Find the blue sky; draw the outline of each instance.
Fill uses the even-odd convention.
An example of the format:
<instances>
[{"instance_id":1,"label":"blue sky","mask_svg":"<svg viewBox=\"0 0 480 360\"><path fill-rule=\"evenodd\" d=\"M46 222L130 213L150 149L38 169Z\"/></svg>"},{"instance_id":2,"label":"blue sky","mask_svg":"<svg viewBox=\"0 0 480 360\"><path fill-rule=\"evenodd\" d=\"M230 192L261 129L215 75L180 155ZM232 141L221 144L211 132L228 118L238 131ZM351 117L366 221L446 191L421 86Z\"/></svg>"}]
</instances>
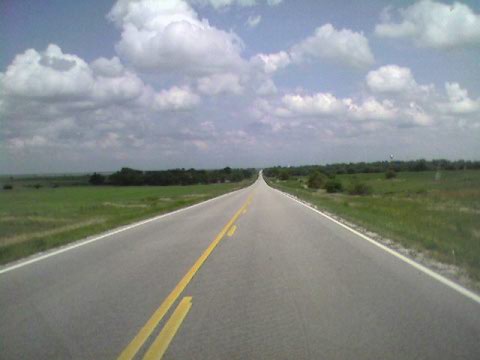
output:
<instances>
[{"instance_id":1,"label":"blue sky","mask_svg":"<svg viewBox=\"0 0 480 360\"><path fill-rule=\"evenodd\" d=\"M424 158L477 159L480 152L480 5L477 1L362 1L220 0L46 1L6 0L1 3L0 40L0 173L107 171L126 166L147 169L179 167L268 166L386 159L392 153L399 159Z\"/></svg>"}]
</instances>

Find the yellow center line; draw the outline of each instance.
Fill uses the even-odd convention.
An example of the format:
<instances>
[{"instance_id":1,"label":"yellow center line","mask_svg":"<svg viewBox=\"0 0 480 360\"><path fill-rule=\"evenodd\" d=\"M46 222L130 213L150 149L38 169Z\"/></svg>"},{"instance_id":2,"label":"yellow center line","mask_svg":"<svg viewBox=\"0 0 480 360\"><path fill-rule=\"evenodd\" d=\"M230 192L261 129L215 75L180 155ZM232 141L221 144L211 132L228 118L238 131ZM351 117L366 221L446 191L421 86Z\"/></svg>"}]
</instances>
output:
<instances>
[{"instance_id":1,"label":"yellow center line","mask_svg":"<svg viewBox=\"0 0 480 360\"><path fill-rule=\"evenodd\" d=\"M242 214L246 214L247 210L247 208L245 208L242 212Z\"/></svg>"},{"instance_id":2,"label":"yellow center line","mask_svg":"<svg viewBox=\"0 0 480 360\"><path fill-rule=\"evenodd\" d=\"M222 239L228 230L240 216L242 212L246 207L249 201L251 201L252 195L250 195L247 200L228 222L208 247L184 276L172 291L165 299L157 310L153 314L133 339L122 352L118 358L118 360L129 360L133 359L137 352L148 338L176 300L180 295L215 248Z\"/></svg>"},{"instance_id":3,"label":"yellow center line","mask_svg":"<svg viewBox=\"0 0 480 360\"><path fill-rule=\"evenodd\" d=\"M235 226L234 224L229 230L227 234L229 238L230 237L233 236L233 235L235 232L237 228L236 224Z\"/></svg>"},{"instance_id":4,"label":"yellow center line","mask_svg":"<svg viewBox=\"0 0 480 360\"><path fill-rule=\"evenodd\" d=\"M160 360L163 356L167 349L190 309L192 305L192 297L184 297L179 304L161 331L148 350L142 360Z\"/></svg>"}]
</instances>

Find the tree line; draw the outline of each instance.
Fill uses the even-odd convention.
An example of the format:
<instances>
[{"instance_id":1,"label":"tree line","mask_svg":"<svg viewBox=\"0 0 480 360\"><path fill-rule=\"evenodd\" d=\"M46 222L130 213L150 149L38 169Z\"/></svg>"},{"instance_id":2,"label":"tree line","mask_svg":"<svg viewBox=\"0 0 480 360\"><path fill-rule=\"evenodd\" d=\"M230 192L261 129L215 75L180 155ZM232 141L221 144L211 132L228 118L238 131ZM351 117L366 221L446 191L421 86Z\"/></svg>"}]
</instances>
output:
<instances>
[{"instance_id":1,"label":"tree line","mask_svg":"<svg viewBox=\"0 0 480 360\"><path fill-rule=\"evenodd\" d=\"M255 169L233 169L229 167L224 167L226 168L215 170L178 169L152 171L145 171L128 168L124 168L108 176L97 173L92 174L89 180L90 184L95 185L135 186L150 185L159 186L182 185L211 184L216 183L235 182L239 182L243 180L252 178L256 172Z\"/></svg>"},{"instance_id":2,"label":"tree line","mask_svg":"<svg viewBox=\"0 0 480 360\"><path fill-rule=\"evenodd\" d=\"M324 165L310 165L291 167L284 167L278 166L264 169L264 174L268 177L275 177L283 179L293 176L308 176L316 171L328 175L366 173L399 172L409 172L447 170L480 169L480 161L474 161L458 160L452 161L444 159L431 160L419 159L408 161L384 161L370 162L348 163L339 163Z\"/></svg>"}]
</instances>

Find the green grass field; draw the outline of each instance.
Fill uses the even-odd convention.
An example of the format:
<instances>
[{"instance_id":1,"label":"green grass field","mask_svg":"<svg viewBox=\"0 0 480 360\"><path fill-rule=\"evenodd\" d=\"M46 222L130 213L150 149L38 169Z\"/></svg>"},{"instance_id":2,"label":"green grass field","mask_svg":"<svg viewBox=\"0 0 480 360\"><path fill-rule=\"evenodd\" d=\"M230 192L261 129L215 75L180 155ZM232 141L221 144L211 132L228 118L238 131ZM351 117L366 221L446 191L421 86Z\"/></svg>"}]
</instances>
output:
<instances>
[{"instance_id":1,"label":"green grass field","mask_svg":"<svg viewBox=\"0 0 480 360\"><path fill-rule=\"evenodd\" d=\"M369 230L397 241L406 247L428 252L432 256L441 261L458 265L464 268L474 280L480 280L480 171L467 170L465 171L443 171L439 175L433 172L399 173L395 179L386 180L384 174L370 174L340 175L335 178L347 186L354 181L364 182L372 188L372 194L365 196L355 196L344 194L328 194L323 190L314 191L306 188L306 178L296 178L285 181L271 180L270 183L281 190L291 193L317 206L340 216Z\"/></svg>"},{"instance_id":2,"label":"green grass field","mask_svg":"<svg viewBox=\"0 0 480 360\"><path fill-rule=\"evenodd\" d=\"M139 220L187 206L248 185L253 181L206 185L155 187L144 186L140 187L82 186L74 186L58 187L50 187L51 180L17 181L13 190L0 190L0 263L5 263L38 252ZM36 189L28 186L40 182L43 187Z\"/></svg>"}]
</instances>

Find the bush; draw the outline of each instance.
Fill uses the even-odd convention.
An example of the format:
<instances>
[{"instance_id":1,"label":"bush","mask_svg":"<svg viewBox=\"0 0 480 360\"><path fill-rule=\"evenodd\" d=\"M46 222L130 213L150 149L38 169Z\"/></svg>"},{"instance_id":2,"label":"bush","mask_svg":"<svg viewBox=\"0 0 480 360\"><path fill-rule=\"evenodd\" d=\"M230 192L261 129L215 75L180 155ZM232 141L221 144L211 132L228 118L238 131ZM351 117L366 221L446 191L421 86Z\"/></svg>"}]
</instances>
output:
<instances>
[{"instance_id":1,"label":"bush","mask_svg":"<svg viewBox=\"0 0 480 360\"><path fill-rule=\"evenodd\" d=\"M334 179L327 181L326 185L325 183L325 188L328 194L329 193L334 193L341 192L343 191L343 187L341 182L337 180L332 180Z\"/></svg>"},{"instance_id":2,"label":"bush","mask_svg":"<svg viewBox=\"0 0 480 360\"><path fill-rule=\"evenodd\" d=\"M122 168L121 170L109 176L109 181L112 185L121 186L135 186L144 185L144 177L142 171L136 170L129 168ZM184 185L183 183L180 185Z\"/></svg>"},{"instance_id":3,"label":"bush","mask_svg":"<svg viewBox=\"0 0 480 360\"><path fill-rule=\"evenodd\" d=\"M34 184L33 187L36 189L40 189L42 186L43 185L36 183L38 184Z\"/></svg>"},{"instance_id":4,"label":"bush","mask_svg":"<svg viewBox=\"0 0 480 360\"><path fill-rule=\"evenodd\" d=\"M388 169L385 174L385 178L388 179L392 179L396 177L397 175L395 171L396 170L391 169Z\"/></svg>"},{"instance_id":5,"label":"bush","mask_svg":"<svg viewBox=\"0 0 480 360\"><path fill-rule=\"evenodd\" d=\"M427 163L425 159L421 159L413 162L411 171L412 170L415 171L424 171L428 170L428 168Z\"/></svg>"},{"instance_id":6,"label":"bush","mask_svg":"<svg viewBox=\"0 0 480 360\"><path fill-rule=\"evenodd\" d=\"M371 188L367 185L363 183L359 182L356 182L352 184L348 191L350 195L368 195L372 192Z\"/></svg>"},{"instance_id":7,"label":"bush","mask_svg":"<svg viewBox=\"0 0 480 360\"><path fill-rule=\"evenodd\" d=\"M13 185L9 184L5 184L4 186L3 184L3 189L6 190L11 190L13 189Z\"/></svg>"},{"instance_id":8,"label":"bush","mask_svg":"<svg viewBox=\"0 0 480 360\"><path fill-rule=\"evenodd\" d=\"M319 189L324 187L327 180L327 177L323 174L318 171L315 171L309 176L307 184L309 188L314 189Z\"/></svg>"},{"instance_id":9,"label":"bush","mask_svg":"<svg viewBox=\"0 0 480 360\"><path fill-rule=\"evenodd\" d=\"M103 185L105 182L105 176L102 175L97 173L93 173L95 174L92 174L89 180L89 183L92 185Z\"/></svg>"},{"instance_id":10,"label":"bush","mask_svg":"<svg viewBox=\"0 0 480 360\"><path fill-rule=\"evenodd\" d=\"M284 169L280 172L279 177L279 179L282 180L288 180L290 178L290 174L289 170L285 169Z\"/></svg>"}]
</instances>

